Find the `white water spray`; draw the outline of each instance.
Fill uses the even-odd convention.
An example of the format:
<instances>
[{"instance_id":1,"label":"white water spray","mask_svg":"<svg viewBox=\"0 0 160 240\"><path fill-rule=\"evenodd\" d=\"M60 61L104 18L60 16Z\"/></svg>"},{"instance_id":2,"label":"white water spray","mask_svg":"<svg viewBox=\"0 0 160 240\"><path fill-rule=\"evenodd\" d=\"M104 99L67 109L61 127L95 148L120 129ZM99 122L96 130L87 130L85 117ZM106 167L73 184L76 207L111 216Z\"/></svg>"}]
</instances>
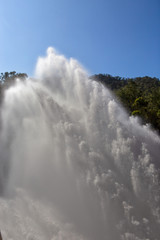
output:
<instances>
[{"instance_id":1,"label":"white water spray","mask_svg":"<svg viewBox=\"0 0 160 240\"><path fill-rule=\"evenodd\" d=\"M137 119L129 117L106 88L88 79L87 75L78 62L73 59L67 60L63 55L58 55L54 49L49 48L46 57L39 58L36 69L36 79L28 79L24 82L19 82L13 87L6 91L4 102L1 109L0 160L0 227L4 240L128 240L158 240L160 235L160 202L159 175L160 164L159 160L160 150L160 140L158 136L146 127L140 126Z\"/></svg>"}]
</instances>

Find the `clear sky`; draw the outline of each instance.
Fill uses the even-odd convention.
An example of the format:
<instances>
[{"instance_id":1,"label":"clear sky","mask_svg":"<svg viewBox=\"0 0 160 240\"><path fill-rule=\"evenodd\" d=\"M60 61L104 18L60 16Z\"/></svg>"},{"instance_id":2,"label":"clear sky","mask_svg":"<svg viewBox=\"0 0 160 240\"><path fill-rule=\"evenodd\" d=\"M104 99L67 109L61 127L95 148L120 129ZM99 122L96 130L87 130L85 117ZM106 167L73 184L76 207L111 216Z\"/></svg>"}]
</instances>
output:
<instances>
[{"instance_id":1,"label":"clear sky","mask_svg":"<svg viewBox=\"0 0 160 240\"><path fill-rule=\"evenodd\" d=\"M51 46L55 47L58 51L68 57L72 57L78 59L91 74L106 73L116 76L118 75L122 77L153 76L160 78L160 0L0 0L0 72L11 71L24 72L31 76L33 75L35 66L38 56L45 55L47 47Z\"/></svg>"}]
</instances>

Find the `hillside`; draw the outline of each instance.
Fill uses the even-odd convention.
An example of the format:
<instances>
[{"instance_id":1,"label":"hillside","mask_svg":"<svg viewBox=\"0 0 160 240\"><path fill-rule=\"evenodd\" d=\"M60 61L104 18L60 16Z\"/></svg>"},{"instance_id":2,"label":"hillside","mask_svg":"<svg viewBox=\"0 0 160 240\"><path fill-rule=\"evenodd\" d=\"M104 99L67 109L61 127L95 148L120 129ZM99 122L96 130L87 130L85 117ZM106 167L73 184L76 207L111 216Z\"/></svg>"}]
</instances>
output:
<instances>
[{"instance_id":1,"label":"hillside","mask_svg":"<svg viewBox=\"0 0 160 240\"><path fill-rule=\"evenodd\" d=\"M124 106L126 108L130 115L138 116L141 117L142 121L143 124L150 123L153 127L154 129L158 130L159 133L160 131L160 82L158 78L152 78L147 76L143 77L131 78L122 78L118 76L114 77L110 75L104 74L99 74L91 77L93 79L103 84L113 91L120 101Z\"/></svg>"},{"instance_id":2,"label":"hillside","mask_svg":"<svg viewBox=\"0 0 160 240\"><path fill-rule=\"evenodd\" d=\"M104 85L114 92L114 93L129 113L129 114L134 116L138 116L142 119L142 123L144 124L148 123L152 125L154 129L160 133L160 80L157 78L152 78L147 76L143 77L131 78L122 78L118 76L114 77L110 75L106 74L99 74L91 76L91 80L92 79ZM2 101L3 95L3 91L15 83L15 79L18 78L23 81L28 75L24 73L17 73L14 71L10 72L1 73L0 80L0 102Z\"/></svg>"}]
</instances>

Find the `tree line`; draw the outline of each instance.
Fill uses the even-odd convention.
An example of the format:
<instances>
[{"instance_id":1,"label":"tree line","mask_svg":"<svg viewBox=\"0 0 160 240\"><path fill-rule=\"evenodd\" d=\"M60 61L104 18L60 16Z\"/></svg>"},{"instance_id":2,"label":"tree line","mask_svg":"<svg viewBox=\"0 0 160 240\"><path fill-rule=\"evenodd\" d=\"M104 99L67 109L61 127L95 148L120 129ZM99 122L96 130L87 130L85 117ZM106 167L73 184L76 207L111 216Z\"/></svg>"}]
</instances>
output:
<instances>
[{"instance_id":1,"label":"tree line","mask_svg":"<svg viewBox=\"0 0 160 240\"><path fill-rule=\"evenodd\" d=\"M11 86L15 84L17 78L18 79L19 79L23 81L24 80L28 77L26 73L16 73L16 71L11 71L13 72L9 72L1 73L0 76L0 103L2 102L4 91L10 87Z\"/></svg>"},{"instance_id":2,"label":"tree line","mask_svg":"<svg viewBox=\"0 0 160 240\"><path fill-rule=\"evenodd\" d=\"M106 74L99 74L91 77L93 79L103 84L114 92L114 93L123 105L126 108L130 115L137 116L138 116L142 119L142 123L144 124L148 123L152 125L154 129L158 130L160 134L160 80L157 78L152 78L147 76L143 77L131 78L122 78L118 76L114 77L110 75Z\"/></svg>"},{"instance_id":3,"label":"tree line","mask_svg":"<svg viewBox=\"0 0 160 240\"><path fill-rule=\"evenodd\" d=\"M160 132L160 80L157 78L152 78L147 76L143 77L131 78L122 78L118 76L114 77L108 74L100 74L91 76L91 80L92 79L100 83L101 83L114 92L114 93L123 105L127 110L130 115L135 116L139 116L142 120L142 124L150 123L154 128ZM26 73L16 73L15 71L9 72L1 73L0 78L0 103L2 102L4 91L14 84L17 78L23 81L28 77Z\"/></svg>"}]
</instances>

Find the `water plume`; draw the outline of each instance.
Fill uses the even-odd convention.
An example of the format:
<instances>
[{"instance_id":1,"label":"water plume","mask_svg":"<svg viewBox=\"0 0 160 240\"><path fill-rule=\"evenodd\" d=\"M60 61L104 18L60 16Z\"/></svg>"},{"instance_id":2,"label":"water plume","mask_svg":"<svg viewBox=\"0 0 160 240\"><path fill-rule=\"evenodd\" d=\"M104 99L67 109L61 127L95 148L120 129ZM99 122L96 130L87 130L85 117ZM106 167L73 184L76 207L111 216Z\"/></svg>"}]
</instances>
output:
<instances>
[{"instance_id":1,"label":"water plume","mask_svg":"<svg viewBox=\"0 0 160 240\"><path fill-rule=\"evenodd\" d=\"M19 240L107 240L158 240L160 233L160 191L159 187L160 167L159 159L160 149L160 140L157 134L147 126L141 126L136 118L129 117L111 93L101 85L89 79L87 73L75 59L67 59L62 55L58 54L54 48L48 48L46 56L38 59L34 79L27 79L22 82L17 80L17 83L6 91L1 111L0 150L1 157L0 162L0 226L4 240L12 239Z\"/></svg>"}]
</instances>

